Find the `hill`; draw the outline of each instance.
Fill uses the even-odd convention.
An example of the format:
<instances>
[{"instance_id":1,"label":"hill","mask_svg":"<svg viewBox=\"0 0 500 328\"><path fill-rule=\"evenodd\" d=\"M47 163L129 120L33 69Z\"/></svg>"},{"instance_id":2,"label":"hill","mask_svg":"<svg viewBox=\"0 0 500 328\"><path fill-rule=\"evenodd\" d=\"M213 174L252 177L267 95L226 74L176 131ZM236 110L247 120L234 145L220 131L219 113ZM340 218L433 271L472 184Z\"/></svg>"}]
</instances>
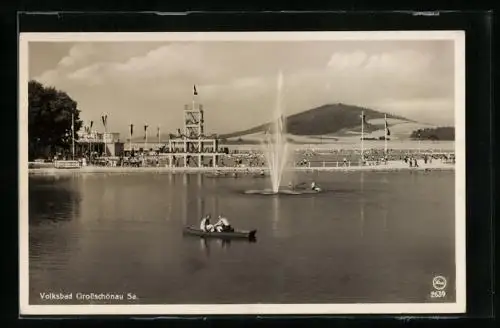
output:
<instances>
[{"instance_id":1,"label":"hill","mask_svg":"<svg viewBox=\"0 0 500 328\"><path fill-rule=\"evenodd\" d=\"M340 140L351 140L355 142L359 141L361 130L361 114L364 110L366 118L364 128L365 137L378 139L384 136L385 130L385 113L368 108L339 103L324 105L286 117L286 127L289 141L296 143L313 143L334 142ZM430 125L417 122L397 115L387 114L387 120L391 134L390 139L408 139L413 131L418 129L422 130L436 127ZM217 136L225 143L230 144L249 144L262 142L263 134L270 128L270 123L266 123L247 129ZM174 136L173 134L162 133L161 140L165 141ZM144 142L143 136L139 135L133 138L133 142ZM150 135L148 141L158 140L156 136Z\"/></svg>"},{"instance_id":2,"label":"hill","mask_svg":"<svg viewBox=\"0 0 500 328\"><path fill-rule=\"evenodd\" d=\"M366 134L374 131L380 129L380 126L372 124L368 121L372 120L383 119L385 114L371 109L338 103L340 104L330 104L311 109L297 114L291 115L286 118L286 129L289 134L299 136L328 135L339 133L341 134L347 130L353 131L360 130L361 122L360 116L364 110L367 122L364 127ZM241 137L247 135L261 133L269 129L270 123L266 123L252 128L219 136L224 139ZM387 114L387 119L394 119L407 122L412 122L411 120L395 115Z\"/></svg>"}]
</instances>

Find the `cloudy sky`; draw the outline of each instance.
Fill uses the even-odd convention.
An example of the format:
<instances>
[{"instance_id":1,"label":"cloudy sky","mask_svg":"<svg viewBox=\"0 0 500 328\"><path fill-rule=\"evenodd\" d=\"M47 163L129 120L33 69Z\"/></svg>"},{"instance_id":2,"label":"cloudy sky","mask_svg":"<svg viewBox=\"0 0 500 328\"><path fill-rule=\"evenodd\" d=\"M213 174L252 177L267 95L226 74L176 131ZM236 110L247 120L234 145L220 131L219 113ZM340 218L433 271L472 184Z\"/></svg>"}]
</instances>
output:
<instances>
[{"instance_id":1,"label":"cloudy sky","mask_svg":"<svg viewBox=\"0 0 500 328\"><path fill-rule=\"evenodd\" d=\"M205 105L206 133L224 133L251 127L269 120L276 102L278 72L282 70L284 82L282 97L286 114L292 114L329 103L343 103L363 106L428 123L454 125L454 66L453 41L345 41L223 42L219 41L201 42L29 42L29 77L65 91L78 103L84 122L94 120L99 126L101 114L108 114L109 129L128 135L128 124L133 123L139 129L145 124L152 126L160 125L163 132L174 132L182 126L183 106L192 102L193 85L196 84L200 101Z\"/></svg>"}]
</instances>

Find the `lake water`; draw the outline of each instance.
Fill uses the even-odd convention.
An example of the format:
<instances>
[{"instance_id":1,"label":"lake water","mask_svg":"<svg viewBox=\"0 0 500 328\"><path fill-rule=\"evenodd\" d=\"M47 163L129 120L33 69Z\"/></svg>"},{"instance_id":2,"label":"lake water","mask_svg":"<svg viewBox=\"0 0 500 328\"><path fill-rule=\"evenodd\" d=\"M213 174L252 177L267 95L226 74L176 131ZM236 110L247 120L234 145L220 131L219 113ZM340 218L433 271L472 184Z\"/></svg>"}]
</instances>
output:
<instances>
[{"instance_id":1,"label":"lake water","mask_svg":"<svg viewBox=\"0 0 500 328\"><path fill-rule=\"evenodd\" d=\"M142 173L132 174L83 174L63 177L29 176L29 274L30 304L55 304L62 302L42 300L39 293L59 292L74 293L134 293L138 299L122 303L201 304L230 303L312 303L451 302L455 301L454 172L407 172L353 172L305 173L295 178L299 181L315 181L327 191L321 194L268 196L243 194L245 190L269 188L269 180L264 178L212 178L197 174ZM237 229L258 229L256 242L236 241L227 244L216 240L204 241L197 237L182 235L184 225L197 225L203 213L224 214ZM447 278L446 297L438 300L430 298L432 280L437 274ZM70 303L90 303L73 299Z\"/></svg>"}]
</instances>

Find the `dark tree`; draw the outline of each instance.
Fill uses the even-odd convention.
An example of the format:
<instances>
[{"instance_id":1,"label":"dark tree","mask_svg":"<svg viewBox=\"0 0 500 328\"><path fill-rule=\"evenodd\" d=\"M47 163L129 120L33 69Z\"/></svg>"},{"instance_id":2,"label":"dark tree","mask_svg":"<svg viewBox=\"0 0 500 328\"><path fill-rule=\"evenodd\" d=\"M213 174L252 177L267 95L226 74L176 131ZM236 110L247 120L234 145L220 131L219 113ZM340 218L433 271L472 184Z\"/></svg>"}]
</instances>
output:
<instances>
[{"instance_id":1,"label":"dark tree","mask_svg":"<svg viewBox=\"0 0 500 328\"><path fill-rule=\"evenodd\" d=\"M454 127L438 127L434 128L430 128L420 129L416 130L411 133L410 138L418 140L431 140L435 141L440 140L454 140L455 137L454 132Z\"/></svg>"},{"instance_id":2,"label":"dark tree","mask_svg":"<svg viewBox=\"0 0 500 328\"><path fill-rule=\"evenodd\" d=\"M66 153L71 152L72 138L72 113L74 121L74 131L75 141L78 137L77 133L82 126L82 122L79 115L81 111L77 109L77 104L67 93L57 90L52 87L45 87L41 83L31 80L28 86L29 107L28 122L29 144L29 160L39 157L51 156L56 152L60 151Z\"/></svg>"}]
</instances>

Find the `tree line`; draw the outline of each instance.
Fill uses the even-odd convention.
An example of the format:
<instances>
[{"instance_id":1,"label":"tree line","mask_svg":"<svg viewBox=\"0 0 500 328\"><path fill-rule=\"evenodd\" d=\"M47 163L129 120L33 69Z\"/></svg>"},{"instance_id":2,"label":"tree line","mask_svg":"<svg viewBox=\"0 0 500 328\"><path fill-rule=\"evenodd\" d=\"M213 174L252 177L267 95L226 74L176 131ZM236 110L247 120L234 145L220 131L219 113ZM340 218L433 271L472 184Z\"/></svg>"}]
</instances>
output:
<instances>
[{"instance_id":1,"label":"tree line","mask_svg":"<svg viewBox=\"0 0 500 328\"><path fill-rule=\"evenodd\" d=\"M72 99L68 94L53 87L47 87L36 81L32 80L28 82L28 129L29 151L29 160L33 160L37 158L48 158L53 157L57 152L67 156L71 154L72 136L72 115L74 124L74 136L76 141L78 138L77 132L81 129L83 123L80 119L80 111L77 106L77 102Z\"/></svg>"},{"instance_id":2,"label":"tree line","mask_svg":"<svg viewBox=\"0 0 500 328\"><path fill-rule=\"evenodd\" d=\"M455 139L455 131L454 127L438 127L434 128L419 129L412 132L410 136L411 139L422 140L442 140L446 141Z\"/></svg>"}]
</instances>

